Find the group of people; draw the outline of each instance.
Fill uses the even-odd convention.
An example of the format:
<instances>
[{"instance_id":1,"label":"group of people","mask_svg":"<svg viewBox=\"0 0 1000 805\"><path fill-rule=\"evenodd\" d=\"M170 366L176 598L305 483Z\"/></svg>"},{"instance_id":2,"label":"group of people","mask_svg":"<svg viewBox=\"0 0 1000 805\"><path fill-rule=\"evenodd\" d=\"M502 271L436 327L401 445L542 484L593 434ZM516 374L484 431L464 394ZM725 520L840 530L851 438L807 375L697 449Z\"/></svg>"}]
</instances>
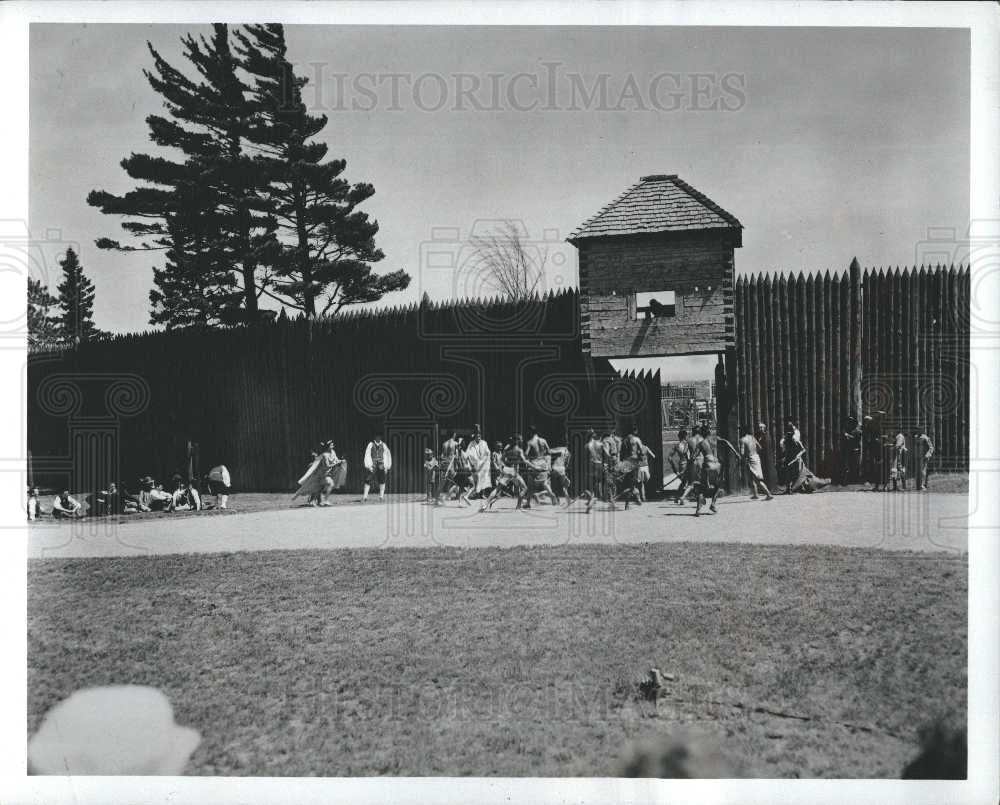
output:
<instances>
[{"instance_id":1,"label":"group of people","mask_svg":"<svg viewBox=\"0 0 1000 805\"><path fill-rule=\"evenodd\" d=\"M891 483L893 491L907 490L908 467L912 466L915 477L915 487L921 491L926 491L931 460L935 450L933 442L922 427L914 427L911 432L915 454L911 456L904 430L895 427L895 436L890 437L884 426L885 411L877 411L870 415L864 416L861 425L852 416L842 437L846 467L844 469L845 482L858 480L870 485L871 491L886 491Z\"/></svg>"},{"instance_id":2,"label":"group of people","mask_svg":"<svg viewBox=\"0 0 1000 805\"><path fill-rule=\"evenodd\" d=\"M678 485L676 501L681 506L692 497L696 500L696 515L700 514L706 502L710 500L709 510L715 513L717 499L724 483L722 463L719 457L719 448L723 447L733 455L748 475L751 499L773 500L773 495L766 480L765 467L770 463L771 447L767 426L759 422L753 430L749 425L741 425L738 447L721 437L712 438L710 427L706 424L692 430L680 429L676 442L666 458ZM779 485L783 486L786 494L798 492L810 493L830 484L829 479L818 478L806 464L806 450L798 427L790 418L786 423L775 454Z\"/></svg>"},{"instance_id":3,"label":"group of people","mask_svg":"<svg viewBox=\"0 0 1000 805\"><path fill-rule=\"evenodd\" d=\"M73 496L68 489L52 497L50 511L54 519L76 519L88 516L126 515L148 512L166 512L197 511L210 507L206 499L208 495L215 496L214 507L227 510L231 481L229 470L225 465L217 465L202 480L201 489L193 477L186 480L178 473L172 477L170 491L147 474L135 482L135 491L128 491L115 482L108 483L106 487L89 495L82 501ZM37 486L28 489L27 510L29 521L37 520L43 513Z\"/></svg>"},{"instance_id":4,"label":"group of people","mask_svg":"<svg viewBox=\"0 0 1000 805\"><path fill-rule=\"evenodd\" d=\"M312 453L312 459L304 474L297 480L298 488L291 499L306 497L308 506L330 506L329 496L346 484L348 465L346 458L338 458L333 440L328 439L320 443L318 449ZM381 434L376 434L366 446L362 462L366 472L361 502L367 502L371 491L377 488L379 500L384 503L389 472L392 466L392 455Z\"/></svg>"},{"instance_id":5,"label":"group of people","mask_svg":"<svg viewBox=\"0 0 1000 805\"><path fill-rule=\"evenodd\" d=\"M520 432L513 434L506 442L496 441L491 450L477 425L468 437L462 439L457 431L452 431L437 454L431 447L424 450L425 501L438 506L453 499L463 506L471 506L474 499L481 500L481 511L490 510L501 496L508 496L516 499L515 510L530 510L533 503L558 505L564 500L567 507L577 500L586 500L588 514L596 501L603 500L613 509L617 501L643 503L646 496L645 484L650 479L649 460L656 455L641 441L633 425L623 439L611 429L606 429L601 438L593 428L588 433L585 447L587 469L582 489L576 494L570 474L571 452L567 444L552 446L535 425L529 427L527 441Z\"/></svg>"}]
</instances>

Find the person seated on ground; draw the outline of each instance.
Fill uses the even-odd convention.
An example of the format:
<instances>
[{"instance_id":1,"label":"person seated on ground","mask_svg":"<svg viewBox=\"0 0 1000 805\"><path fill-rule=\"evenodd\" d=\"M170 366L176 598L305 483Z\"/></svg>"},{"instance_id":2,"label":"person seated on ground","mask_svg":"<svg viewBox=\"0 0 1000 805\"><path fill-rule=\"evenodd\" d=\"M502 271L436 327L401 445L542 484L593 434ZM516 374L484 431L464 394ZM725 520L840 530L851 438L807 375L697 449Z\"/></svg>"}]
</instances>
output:
<instances>
[{"instance_id":1,"label":"person seated on ground","mask_svg":"<svg viewBox=\"0 0 1000 805\"><path fill-rule=\"evenodd\" d=\"M221 464L212 468L206 476L204 487L208 493L215 497L215 506L220 509L227 510L228 497L230 493L231 485L231 475L226 465Z\"/></svg>"},{"instance_id":2,"label":"person seated on ground","mask_svg":"<svg viewBox=\"0 0 1000 805\"><path fill-rule=\"evenodd\" d=\"M163 484L154 482L149 494L150 496L150 511L169 511L173 501L173 494L163 489Z\"/></svg>"},{"instance_id":3,"label":"person seated on ground","mask_svg":"<svg viewBox=\"0 0 1000 805\"><path fill-rule=\"evenodd\" d=\"M35 521L40 513L38 493L38 488L32 487L28 489L27 509L28 521Z\"/></svg>"},{"instance_id":4,"label":"person seated on ground","mask_svg":"<svg viewBox=\"0 0 1000 805\"><path fill-rule=\"evenodd\" d=\"M123 513L127 514L142 513L151 511L152 498L151 494L153 481L148 475L144 478L140 478L136 483L136 491L135 495L126 493L123 499Z\"/></svg>"},{"instance_id":5,"label":"person seated on ground","mask_svg":"<svg viewBox=\"0 0 1000 805\"><path fill-rule=\"evenodd\" d=\"M116 515L123 513L123 505L122 496L114 482L110 482L106 489L99 491L95 496L95 515L100 516Z\"/></svg>"},{"instance_id":6,"label":"person seated on ground","mask_svg":"<svg viewBox=\"0 0 1000 805\"><path fill-rule=\"evenodd\" d=\"M56 496L53 500L52 507L52 513L55 518L60 519L75 519L84 515L83 508L79 502L70 496L69 490L64 490L61 494Z\"/></svg>"},{"instance_id":7,"label":"person seated on ground","mask_svg":"<svg viewBox=\"0 0 1000 805\"><path fill-rule=\"evenodd\" d=\"M173 511L197 511L201 509L201 500L193 479L189 479L188 483L181 486L174 494L171 509Z\"/></svg>"}]
</instances>

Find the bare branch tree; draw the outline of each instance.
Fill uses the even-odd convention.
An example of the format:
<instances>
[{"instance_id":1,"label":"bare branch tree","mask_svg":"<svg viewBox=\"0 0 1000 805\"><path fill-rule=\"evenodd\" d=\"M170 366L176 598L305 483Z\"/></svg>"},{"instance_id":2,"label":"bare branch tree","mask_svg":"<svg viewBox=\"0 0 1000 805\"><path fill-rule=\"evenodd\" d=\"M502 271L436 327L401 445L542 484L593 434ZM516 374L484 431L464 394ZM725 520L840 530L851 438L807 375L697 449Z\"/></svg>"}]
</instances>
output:
<instances>
[{"instance_id":1,"label":"bare branch tree","mask_svg":"<svg viewBox=\"0 0 1000 805\"><path fill-rule=\"evenodd\" d=\"M525 235L514 221L508 219L493 233L476 236L470 239L470 245L474 250L473 258L485 281L504 297L512 301L528 298L537 291L542 281L548 254L527 242Z\"/></svg>"}]
</instances>

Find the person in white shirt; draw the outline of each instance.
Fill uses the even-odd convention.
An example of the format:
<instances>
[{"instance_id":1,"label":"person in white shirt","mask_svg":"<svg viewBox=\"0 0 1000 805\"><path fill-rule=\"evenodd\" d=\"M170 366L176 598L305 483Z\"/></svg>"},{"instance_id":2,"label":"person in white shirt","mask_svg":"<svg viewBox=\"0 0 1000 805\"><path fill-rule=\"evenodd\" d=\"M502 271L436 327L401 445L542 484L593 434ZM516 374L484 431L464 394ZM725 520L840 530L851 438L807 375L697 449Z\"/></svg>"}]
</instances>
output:
<instances>
[{"instance_id":1,"label":"person in white shirt","mask_svg":"<svg viewBox=\"0 0 1000 805\"><path fill-rule=\"evenodd\" d=\"M226 465L217 465L210 470L207 477L207 485L209 493L215 496L217 508L226 509L231 486L231 478L230 473Z\"/></svg>"},{"instance_id":2,"label":"person in white shirt","mask_svg":"<svg viewBox=\"0 0 1000 805\"><path fill-rule=\"evenodd\" d=\"M377 486L379 490L379 500L384 502L388 471L391 469L392 459L388 446L383 442L380 434L376 434L372 441L366 447L364 458L364 466L368 473L363 488L362 502L367 502L369 492L372 486Z\"/></svg>"},{"instance_id":3,"label":"person in white shirt","mask_svg":"<svg viewBox=\"0 0 1000 805\"><path fill-rule=\"evenodd\" d=\"M174 494L172 507L173 511L197 511L201 509L201 505L200 494L196 488L193 480L189 480L186 486L181 486Z\"/></svg>"},{"instance_id":4,"label":"person in white shirt","mask_svg":"<svg viewBox=\"0 0 1000 805\"><path fill-rule=\"evenodd\" d=\"M83 516L83 511L80 503L70 496L69 490L65 490L53 499L52 510L53 516L57 518L74 518Z\"/></svg>"},{"instance_id":5,"label":"person in white shirt","mask_svg":"<svg viewBox=\"0 0 1000 805\"><path fill-rule=\"evenodd\" d=\"M28 521L34 521L38 518L39 508L38 492L37 488L30 488L28 494L27 507Z\"/></svg>"}]
</instances>

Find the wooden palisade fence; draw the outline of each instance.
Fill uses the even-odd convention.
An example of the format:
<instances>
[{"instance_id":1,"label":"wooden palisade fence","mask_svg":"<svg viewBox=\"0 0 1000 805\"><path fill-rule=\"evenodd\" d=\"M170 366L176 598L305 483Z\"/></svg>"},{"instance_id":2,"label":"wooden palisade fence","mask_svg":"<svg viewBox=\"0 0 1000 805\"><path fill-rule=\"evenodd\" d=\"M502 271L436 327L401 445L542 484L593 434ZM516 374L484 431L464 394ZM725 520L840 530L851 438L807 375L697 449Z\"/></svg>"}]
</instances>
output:
<instances>
[{"instance_id":1,"label":"wooden palisade fence","mask_svg":"<svg viewBox=\"0 0 1000 805\"><path fill-rule=\"evenodd\" d=\"M735 296L737 335L737 417L743 423L765 422L775 445L787 416L799 425L812 468L819 476L839 477L840 440L847 418L884 410L884 433L890 437L902 428L913 457L911 430L920 425L936 444L936 470L966 470L969 452L969 345L970 275L968 266L861 270L855 261L847 272L804 276L763 274L738 278Z\"/></svg>"},{"instance_id":2,"label":"wooden palisade fence","mask_svg":"<svg viewBox=\"0 0 1000 805\"><path fill-rule=\"evenodd\" d=\"M660 444L659 373L619 376L605 359L585 359L581 348L578 292L569 291L519 303L492 300L418 304L315 321L297 319L201 333L183 331L120 335L65 352L32 354L28 370L29 442L37 484L84 489L121 477L129 487L140 474L167 480L173 472L187 473L187 443L197 443L200 473L217 463L227 463L240 490L290 490L320 439L333 438L339 455L349 460L349 490L361 489L363 448L376 431L382 432L395 456L389 484L396 492L422 490L422 450L440 443L451 426L466 434L478 423L490 444L536 424L554 445L568 435L578 479L582 468L585 429L638 421L644 440ZM652 477L662 469L659 457Z\"/></svg>"}]
</instances>

